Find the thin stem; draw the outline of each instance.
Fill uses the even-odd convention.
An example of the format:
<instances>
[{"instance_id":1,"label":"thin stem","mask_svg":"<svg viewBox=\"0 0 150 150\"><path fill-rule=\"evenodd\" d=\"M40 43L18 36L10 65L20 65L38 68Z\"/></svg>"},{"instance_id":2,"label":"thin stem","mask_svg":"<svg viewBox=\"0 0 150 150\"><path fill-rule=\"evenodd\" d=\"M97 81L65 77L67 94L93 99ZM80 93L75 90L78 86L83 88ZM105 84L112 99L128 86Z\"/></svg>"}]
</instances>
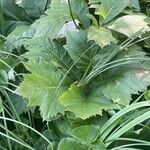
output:
<instances>
[{"instance_id":1,"label":"thin stem","mask_svg":"<svg viewBox=\"0 0 150 150\"><path fill-rule=\"evenodd\" d=\"M80 29L76 23L72 12L70 0L68 0L68 4L71 17L74 24L77 28L78 29Z\"/></svg>"}]
</instances>

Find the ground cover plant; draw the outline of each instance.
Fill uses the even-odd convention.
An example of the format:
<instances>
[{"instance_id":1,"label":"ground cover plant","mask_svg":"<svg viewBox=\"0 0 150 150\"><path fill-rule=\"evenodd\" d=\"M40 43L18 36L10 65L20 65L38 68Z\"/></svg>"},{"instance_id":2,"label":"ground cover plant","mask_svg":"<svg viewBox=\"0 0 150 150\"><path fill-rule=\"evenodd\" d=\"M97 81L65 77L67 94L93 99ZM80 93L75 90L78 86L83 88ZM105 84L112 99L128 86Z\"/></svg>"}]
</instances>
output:
<instances>
[{"instance_id":1,"label":"ground cover plant","mask_svg":"<svg viewBox=\"0 0 150 150\"><path fill-rule=\"evenodd\" d=\"M109 150L150 150L150 92L149 88L150 84L150 59L149 55L150 43L150 0L45 0L0 0L0 149L5 150Z\"/></svg>"}]
</instances>

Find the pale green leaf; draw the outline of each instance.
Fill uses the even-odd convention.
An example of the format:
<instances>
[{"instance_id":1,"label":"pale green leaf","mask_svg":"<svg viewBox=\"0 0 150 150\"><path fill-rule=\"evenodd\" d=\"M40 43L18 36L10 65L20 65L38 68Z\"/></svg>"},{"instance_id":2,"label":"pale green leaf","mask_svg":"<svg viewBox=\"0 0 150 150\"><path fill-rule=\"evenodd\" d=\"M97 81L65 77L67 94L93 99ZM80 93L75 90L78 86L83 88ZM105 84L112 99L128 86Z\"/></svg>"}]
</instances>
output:
<instances>
[{"instance_id":1,"label":"pale green leaf","mask_svg":"<svg viewBox=\"0 0 150 150\"><path fill-rule=\"evenodd\" d=\"M64 91L65 87L61 87L58 92L56 96L55 93L55 92L59 83L62 78L62 74L61 71L57 70L50 62L48 63L43 60L39 59L40 60L36 60L30 61L27 63L25 65L28 70L32 72L33 73L24 75L24 80L17 89L16 92L17 94L21 95L29 100L29 106L39 106L41 111L41 114L44 120L49 120L51 116L52 117L54 116L58 113L63 113L63 108L60 104L57 98L57 96L59 96ZM57 73L57 77L56 75Z\"/></svg>"},{"instance_id":2,"label":"pale green leaf","mask_svg":"<svg viewBox=\"0 0 150 150\"><path fill-rule=\"evenodd\" d=\"M131 0L129 6L137 9L140 10L140 7L139 0Z\"/></svg>"},{"instance_id":3,"label":"pale green leaf","mask_svg":"<svg viewBox=\"0 0 150 150\"><path fill-rule=\"evenodd\" d=\"M66 139L62 139L59 144L58 146L58 150L87 150L87 146L81 144L75 140L71 138L64 138Z\"/></svg>"},{"instance_id":4,"label":"pale green leaf","mask_svg":"<svg viewBox=\"0 0 150 150\"><path fill-rule=\"evenodd\" d=\"M10 51L16 48L17 49L21 48L21 47L28 38L29 37L24 37L23 34L28 28L29 27L25 25L21 25L21 26L16 27L16 29L7 36L7 39L5 43L8 50L10 50Z\"/></svg>"},{"instance_id":5,"label":"pale green leaf","mask_svg":"<svg viewBox=\"0 0 150 150\"><path fill-rule=\"evenodd\" d=\"M109 100L105 97L104 97L100 91L101 90L95 90L88 94L80 87L78 87L74 84L72 84L68 91L67 91L62 95L61 95L59 99L60 99L61 104L64 106L66 111L70 111L74 113L76 117L83 118L81 119L86 119L94 115L98 114L102 115L102 110L106 110L116 108L118 108L119 107L115 104L114 104Z\"/></svg>"},{"instance_id":6,"label":"pale green leaf","mask_svg":"<svg viewBox=\"0 0 150 150\"><path fill-rule=\"evenodd\" d=\"M128 6L130 1L128 0L102 0L102 2L98 12L96 13L102 16L104 20L103 19L102 23L104 23L104 24L109 22L110 21L119 14Z\"/></svg>"},{"instance_id":7,"label":"pale green leaf","mask_svg":"<svg viewBox=\"0 0 150 150\"><path fill-rule=\"evenodd\" d=\"M89 28L88 34L88 38L89 42L91 40L93 40L102 48L106 46L111 44L111 42L115 43L117 42L116 40L112 35L110 30L100 27L97 27L93 26Z\"/></svg>"},{"instance_id":8,"label":"pale green leaf","mask_svg":"<svg viewBox=\"0 0 150 150\"><path fill-rule=\"evenodd\" d=\"M107 78L107 80L101 87L102 93L108 98L113 100L113 102L118 103L122 105L127 105L130 103L131 99L131 94L138 94L138 92L141 92L146 90L148 85L150 85L150 73L146 71L142 70L135 70L135 68L130 69L132 70L123 73L124 72L119 70L114 74L113 75L112 77L110 74L112 73L110 72L108 73L109 75L110 76L109 80ZM117 77L115 79L115 74L116 74ZM120 73L120 72L122 72L122 76Z\"/></svg>"},{"instance_id":9,"label":"pale green leaf","mask_svg":"<svg viewBox=\"0 0 150 150\"><path fill-rule=\"evenodd\" d=\"M121 17L116 20L111 24L108 27L108 28L124 34L129 37L136 33L137 32L141 30L149 30L150 28L148 25L149 23L150 25L150 21L148 21L148 17L144 15L138 14L140 15L136 14L138 15L128 15Z\"/></svg>"}]
</instances>

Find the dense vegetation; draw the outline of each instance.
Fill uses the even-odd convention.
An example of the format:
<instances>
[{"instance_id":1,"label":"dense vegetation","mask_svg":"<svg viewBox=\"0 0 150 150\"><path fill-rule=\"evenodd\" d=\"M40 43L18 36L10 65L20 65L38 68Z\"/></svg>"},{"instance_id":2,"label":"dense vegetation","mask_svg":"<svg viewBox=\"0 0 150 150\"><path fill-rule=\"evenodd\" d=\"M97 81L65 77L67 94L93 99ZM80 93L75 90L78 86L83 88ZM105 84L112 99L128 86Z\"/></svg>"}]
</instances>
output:
<instances>
[{"instance_id":1,"label":"dense vegetation","mask_svg":"<svg viewBox=\"0 0 150 150\"><path fill-rule=\"evenodd\" d=\"M150 150L150 89L149 91L150 82L150 0L50 0L0 0L0 149L5 150L109 150Z\"/></svg>"}]
</instances>

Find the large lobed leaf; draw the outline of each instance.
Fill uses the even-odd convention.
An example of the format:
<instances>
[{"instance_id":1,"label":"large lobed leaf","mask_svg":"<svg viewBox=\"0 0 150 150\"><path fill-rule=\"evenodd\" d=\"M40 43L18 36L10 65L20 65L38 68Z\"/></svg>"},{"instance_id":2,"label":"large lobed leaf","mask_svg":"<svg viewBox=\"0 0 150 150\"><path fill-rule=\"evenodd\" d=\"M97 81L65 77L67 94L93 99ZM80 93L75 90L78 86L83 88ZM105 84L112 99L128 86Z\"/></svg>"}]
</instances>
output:
<instances>
[{"instance_id":1,"label":"large lobed leaf","mask_svg":"<svg viewBox=\"0 0 150 150\"><path fill-rule=\"evenodd\" d=\"M27 63L25 65L28 70L32 72L33 73L24 75L24 80L18 88L17 87L16 93L23 96L23 97L28 98L29 102L29 106L40 106L41 114L44 120L49 120L51 116L52 117L54 116L58 113L63 113L63 108L60 104L57 98L58 95L62 94L63 90L64 92L65 87L61 87L56 95L56 92L55 94L58 85L62 76L62 75L61 71L57 70L51 63L48 63L43 60L39 59L39 60L30 61ZM57 73L57 77L56 75Z\"/></svg>"},{"instance_id":2,"label":"large lobed leaf","mask_svg":"<svg viewBox=\"0 0 150 150\"><path fill-rule=\"evenodd\" d=\"M93 90L90 95L83 92L86 92L80 87L78 87L74 84L72 84L68 91L67 91L62 95L60 97L60 101L63 106L64 106L66 111L69 111L74 112L75 116L84 119L86 119L94 115L98 115L96 114L102 115L102 110L115 109L115 108L117 109L119 108L118 105L114 104L104 96L102 94L100 91L100 89L96 90Z\"/></svg>"},{"instance_id":3,"label":"large lobed leaf","mask_svg":"<svg viewBox=\"0 0 150 150\"><path fill-rule=\"evenodd\" d=\"M101 87L102 93L107 97L110 99L112 99L114 103L117 103L125 106L129 104L132 98L131 99L131 94L138 94L138 92L141 92L146 90L148 85L150 84L150 73L146 71L142 70L135 70L133 67L131 70L123 73L123 71L122 70L122 75L119 75L119 70L117 71L116 69L116 73L111 76L107 80ZM116 78L114 77L117 76Z\"/></svg>"}]
</instances>

